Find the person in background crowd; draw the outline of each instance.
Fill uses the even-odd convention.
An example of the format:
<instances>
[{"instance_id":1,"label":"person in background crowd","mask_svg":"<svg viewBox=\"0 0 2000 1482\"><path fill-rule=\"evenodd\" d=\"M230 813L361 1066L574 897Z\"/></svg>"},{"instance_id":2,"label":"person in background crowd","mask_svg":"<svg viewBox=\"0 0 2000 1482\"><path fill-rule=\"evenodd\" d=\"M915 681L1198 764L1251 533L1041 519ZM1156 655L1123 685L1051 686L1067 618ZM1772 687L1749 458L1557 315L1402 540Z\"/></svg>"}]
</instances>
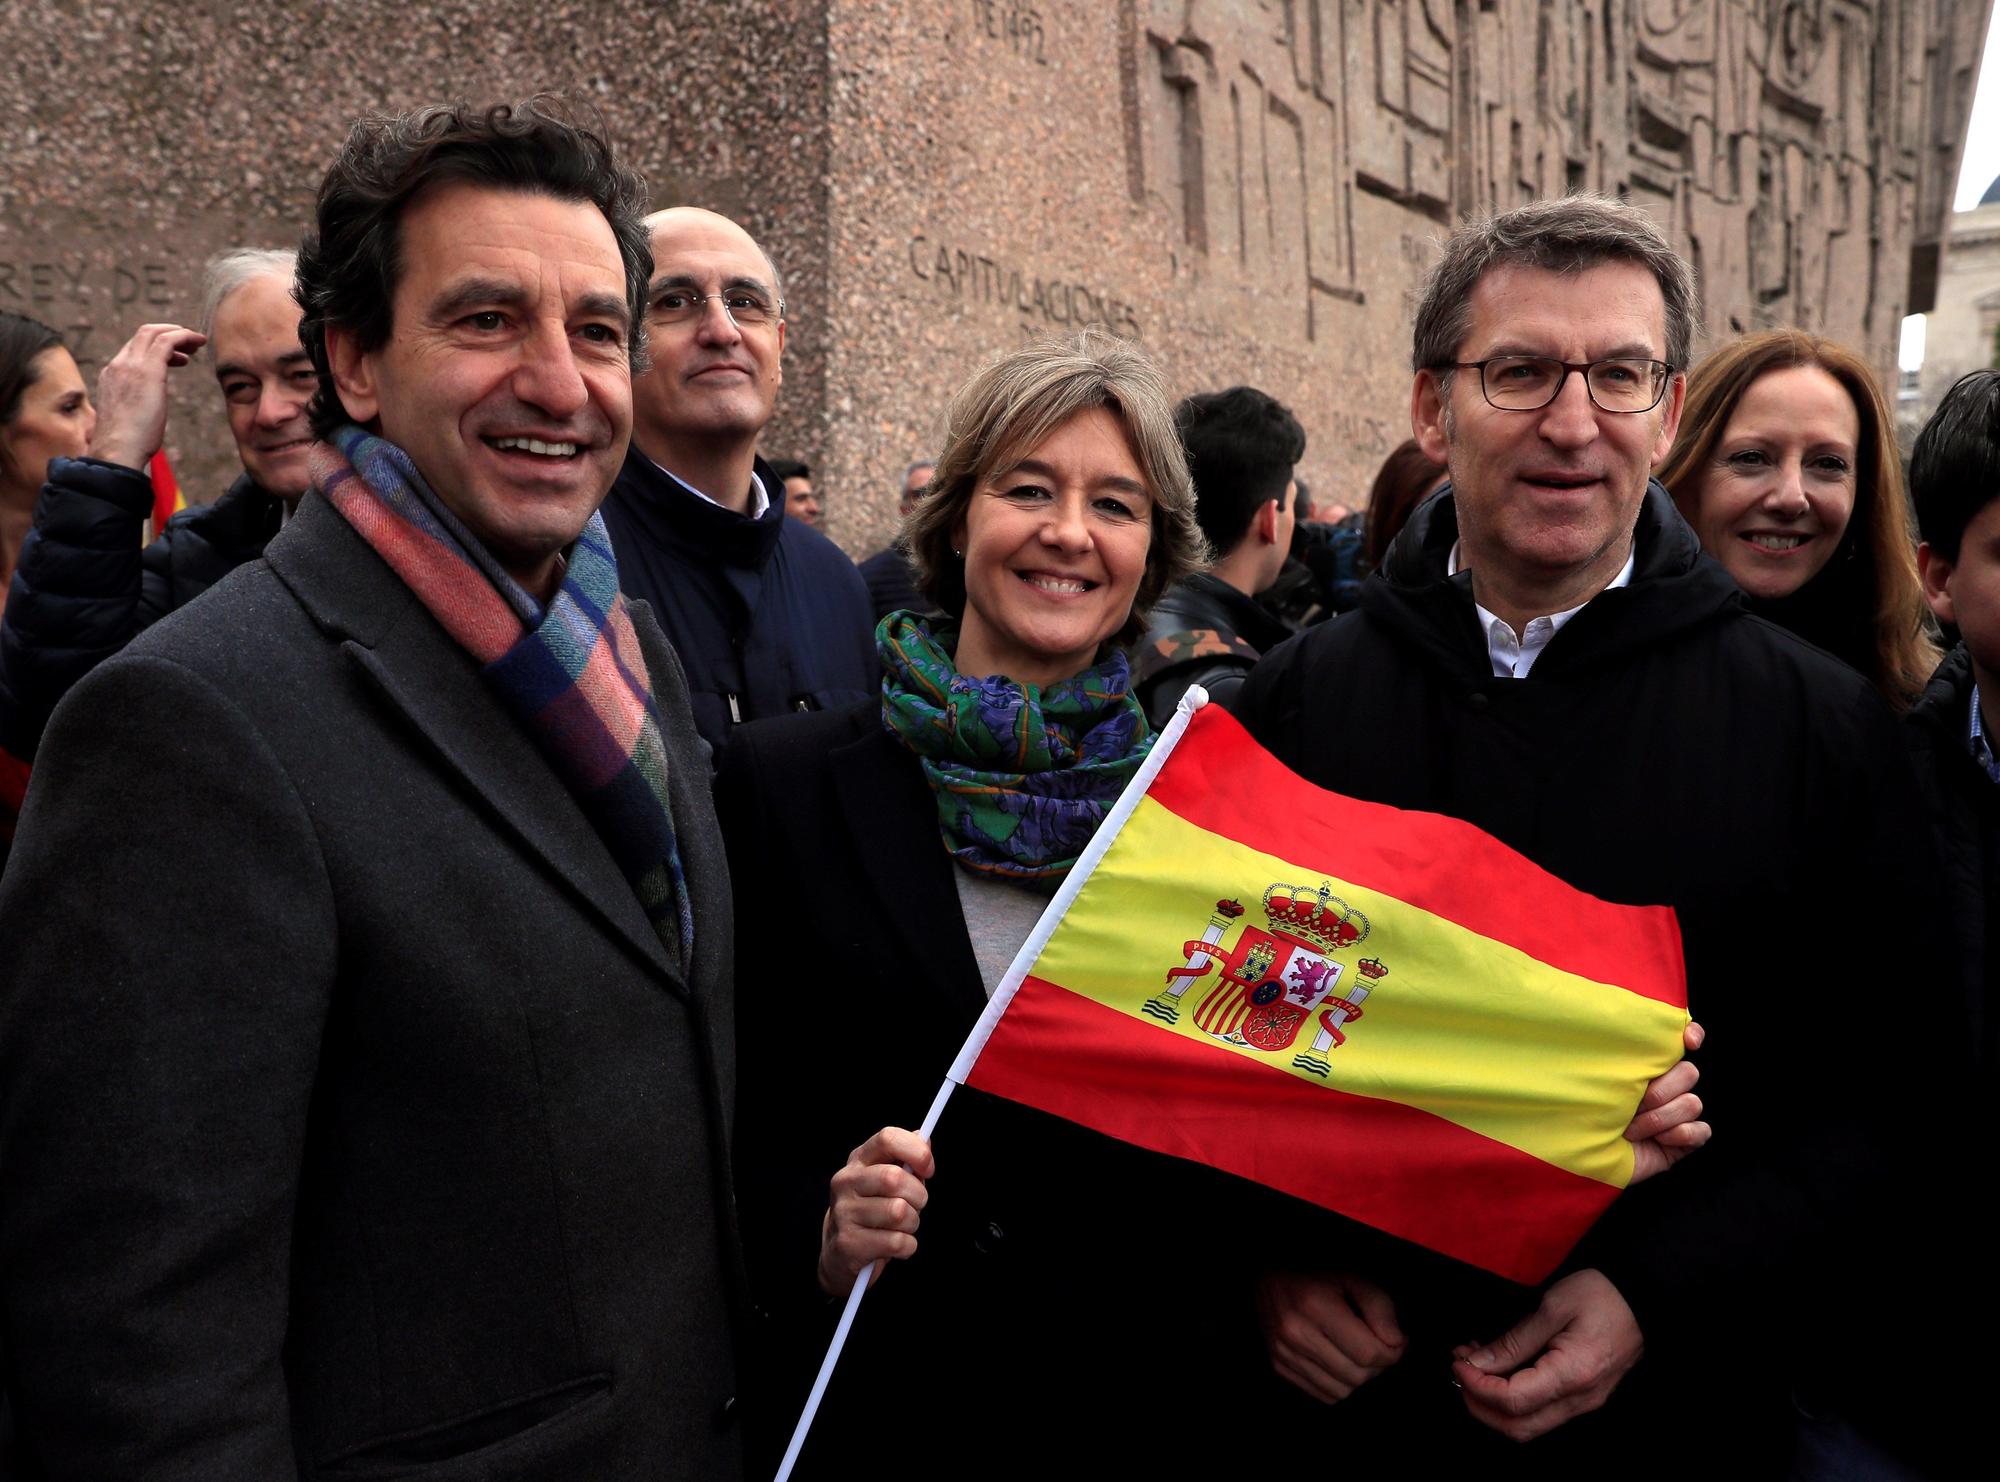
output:
<instances>
[{"instance_id":1,"label":"person in background crowd","mask_svg":"<svg viewBox=\"0 0 2000 1482\"><path fill-rule=\"evenodd\" d=\"M1390 546L1418 505L1430 494L1442 487L1449 479L1444 465L1430 457L1414 437L1399 445L1385 458L1370 488L1366 509L1363 563L1366 573L1379 570Z\"/></svg>"},{"instance_id":2,"label":"person in background crowd","mask_svg":"<svg viewBox=\"0 0 2000 1482\"><path fill-rule=\"evenodd\" d=\"M632 449L604 507L627 594L649 601L687 671L697 726L720 757L738 725L763 717L839 707L870 695L878 679L866 589L851 560L820 533L787 515L778 474L755 454L781 384L785 305L776 269L756 242L736 223L704 209L675 207L647 218L656 265L646 311L653 364L635 383Z\"/></svg>"},{"instance_id":3,"label":"person in background crowd","mask_svg":"<svg viewBox=\"0 0 2000 1482\"><path fill-rule=\"evenodd\" d=\"M0 610L4 610L12 576L29 531L35 503L52 460L83 455L97 417L80 372L57 332L41 322L11 311L0 311Z\"/></svg>"},{"instance_id":4,"label":"person in background crowd","mask_svg":"<svg viewBox=\"0 0 2000 1482\"><path fill-rule=\"evenodd\" d=\"M769 464L784 488L786 516L817 529L822 525L822 501L815 489L810 467L803 462L789 459L775 459Z\"/></svg>"},{"instance_id":5,"label":"person in background crowd","mask_svg":"<svg viewBox=\"0 0 2000 1482\"><path fill-rule=\"evenodd\" d=\"M901 532L888 546L860 562L858 569L868 589L871 605L877 620L901 610L926 611L926 604L918 588ZM905 522L923 495L936 464L931 459L919 459L906 466L898 491L898 518Z\"/></svg>"},{"instance_id":6,"label":"person in background crowd","mask_svg":"<svg viewBox=\"0 0 2000 1482\"><path fill-rule=\"evenodd\" d=\"M1259 606L1290 629L1299 630L1353 607L1366 571L1361 562L1363 541L1362 520L1343 503L1314 504L1306 494L1306 484L1300 479L1295 500L1298 514L1292 529L1289 554L1277 577L1255 598Z\"/></svg>"},{"instance_id":7,"label":"person in background crowd","mask_svg":"<svg viewBox=\"0 0 2000 1482\"><path fill-rule=\"evenodd\" d=\"M1295 477L1293 481L1293 492L1292 501L1295 523L1308 523L1320 518L1320 512L1309 486L1305 480Z\"/></svg>"},{"instance_id":8,"label":"person in background crowd","mask_svg":"<svg viewBox=\"0 0 2000 1482\"><path fill-rule=\"evenodd\" d=\"M0 902L0 1314L23 1476L251 1481L342 1477L727 1479L741 1474L732 1403L740 1285L728 1153L733 1088L732 916L704 761L675 657L642 605L624 601L597 508L624 458L649 271L642 180L560 99L431 109L358 122L326 176L297 269L303 341L318 371L312 493L263 556L96 667L58 708L42 749Z\"/></svg>"},{"instance_id":9,"label":"person in background crowd","mask_svg":"<svg viewBox=\"0 0 2000 1482\"><path fill-rule=\"evenodd\" d=\"M1893 716L1856 672L1773 625L1754 620L1650 473L1674 441L1696 312L1693 274L1643 210L1604 195L1541 200L1457 228L1427 280L1413 330L1412 424L1424 454L1450 468L1449 490L1421 506L1363 590L1361 608L1286 643L1256 666L1236 708L1253 734L1304 778L1359 798L1468 820L1575 887L1619 903L1671 905L1682 927L1691 1010L1707 1027L1702 1096L1721 1137L1672 1175L1621 1196L1544 1291L1524 1291L1326 1216L1258 1223L1271 1256L1258 1290L1274 1369L1300 1391L1341 1411L1321 1420L1268 1398L1269 1423L1318 1427L1349 1468L1406 1468L1414 1436L1429 1457L1486 1477L1684 1476L1690 1455L1725 1456L1741 1475L1781 1475L1791 1444L1792 1298L1843 1311L1846 1289L1805 1283L1807 1256L1844 1245L1859 1206L1893 1199L1890 1171L1914 1140L1958 1123L1930 1121L1934 1098L1920 1081L1936 1022L1900 1020L1897 1040L1873 1043L1868 1097L1828 1107L1825 1069L1854 1054L1850 1022L1825 1008L1828 985L1853 980L1854 912L1895 926L1899 974L1925 984L1933 968L1934 868L1908 823L1919 804Z\"/></svg>"},{"instance_id":10,"label":"person in background crowd","mask_svg":"<svg viewBox=\"0 0 2000 1482\"><path fill-rule=\"evenodd\" d=\"M1909 734L1921 739L1919 755L1932 786L1933 817L1947 845L1953 892L1952 920L1966 938L1959 955L1968 1021L1979 1027L1970 1042L1981 1084L1987 1084L2000 1057L2000 938L2000 748L1992 743L2000 710L2000 370L1981 370L1965 376L1949 391L1913 446L1909 478L1922 540L1916 555L1925 597L1935 617L1961 635L1907 719Z\"/></svg>"},{"instance_id":11,"label":"person in background crowd","mask_svg":"<svg viewBox=\"0 0 2000 1482\"><path fill-rule=\"evenodd\" d=\"M1372 554L1378 529L1390 532L1380 540L1384 550L1423 493L1428 493L1444 481L1444 469L1425 458L1413 439L1389 454L1372 487L1369 508L1358 514L1339 504L1328 506L1319 519L1294 528L1292 561L1270 591L1259 600L1297 627L1305 627L1357 607L1362 583L1379 562L1379 552ZM1384 507L1380 520L1372 512L1379 501Z\"/></svg>"},{"instance_id":12,"label":"person in background crowd","mask_svg":"<svg viewBox=\"0 0 2000 1482\"><path fill-rule=\"evenodd\" d=\"M1186 398L1174 413L1195 488L1197 520L1215 558L1207 570L1190 574L1164 592L1148 617L1147 629L1134 649L1133 688L1154 728L1163 727L1191 683L1203 685L1218 702L1227 702L1258 657L1294 631L1254 600L1276 579L1291 551L1294 522L1294 469L1306 446L1305 432L1289 409L1256 388L1238 386Z\"/></svg>"},{"instance_id":13,"label":"person in background crowd","mask_svg":"<svg viewBox=\"0 0 2000 1482\"><path fill-rule=\"evenodd\" d=\"M1302 505L1299 515L1301 521L1337 526L1344 526L1353 518L1355 511L1339 500L1316 505L1309 503ZM1299 486L1303 492L1305 486L1302 480Z\"/></svg>"},{"instance_id":14,"label":"person in background crowd","mask_svg":"<svg viewBox=\"0 0 2000 1482\"><path fill-rule=\"evenodd\" d=\"M1962 378L1946 395L1912 447L1909 482L1923 542L1916 553L1924 595L1935 617L1961 634L1904 720L1926 796L1926 818L1945 866L1944 918L1953 970L1931 984L1925 1008L1951 1025L1934 1076L1964 1086L1970 1114L1989 1104L2000 1047L2000 767L1992 741L2000 714L2000 371L1982 369ZM2000 1321L2000 1299L1982 1202L1992 1183L1990 1155L1965 1166L1960 1145L1949 1139L1929 1161L1933 1176L1922 1203L1904 1203L1883 1214L1880 1249L1921 1230L1922 1251L1892 1303L1820 1315L1829 1338L1801 1425L1800 1482L1837 1482L1844 1478L1976 1478L1990 1469L1985 1372L1978 1349ZM1856 1363L1853 1353L1893 1351L1907 1356L1894 1364Z\"/></svg>"},{"instance_id":15,"label":"person in background crowd","mask_svg":"<svg viewBox=\"0 0 2000 1482\"><path fill-rule=\"evenodd\" d=\"M37 496L53 460L80 456L86 450L97 416L73 358L53 329L29 317L0 311L0 622L4 622L4 612L16 562L28 535ZM0 870L4 870L28 780L27 753L7 744L4 727L0 727ZM4 667L0 667L0 706L5 704L8 689Z\"/></svg>"},{"instance_id":16,"label":"person in background crowd","mask_svg":"<svg viewBox=\"0 0 2000 1482\"><path fill-rule=\"evenodd\" d=\"M1857 668L1899 710L1913 702L1940 657L1928 633L1891 414L1871 370L1853 351L1797 329L1778 329L1745 336L1716 349L1689 376L1685 417L1660 477L1703 544L1742 589L1750 608Z\"/></svg>"},{"instance_id":17,"label":"person in background crowd","mask_svg":"<svg viewBox=\"0 0 2000 1482\"><path fill-rule=\"evenodd\" d=\"M20 570L21 597L0 620L0 746L31 761L55 705L89 670L165 614L194 599L235 568L256 559L310 484L307 460L312 441L307 410L317 379L298 337L299 308L292 296L294 252L238 248L211 261L205 276L200 334L169 325L144 326L100 375L98 418L87 445L51 465ZM182 510L142 551L144 525L154 506L148 464L164 438L169 368L184 363L206 340L243 472L214 503Z\"/></svg>"}]
</instances>

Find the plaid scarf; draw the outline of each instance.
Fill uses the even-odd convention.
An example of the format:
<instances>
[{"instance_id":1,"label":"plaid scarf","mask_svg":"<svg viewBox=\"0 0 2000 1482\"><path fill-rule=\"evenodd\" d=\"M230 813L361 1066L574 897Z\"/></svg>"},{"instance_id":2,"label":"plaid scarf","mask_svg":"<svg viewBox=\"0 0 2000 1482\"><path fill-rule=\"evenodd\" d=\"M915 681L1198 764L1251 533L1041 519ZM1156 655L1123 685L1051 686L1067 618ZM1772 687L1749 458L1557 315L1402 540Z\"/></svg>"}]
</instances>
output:
<instances>
[{"instance_id":1,"label":"plaid scarf","mask_svg":"<svg viewBox=\"0 0 2000 1482\"><path fill-rule=\"evenodd\" d=\"M561 588L546 608L514 581L429 488L405 452L350 424L338 430L312 455L313 483L451 635L480 663L487 683L560 776L632 886L654 930L685 962L694 937L692 911L676 843L668 790L668 761L648 674L619 584L616 563L602 518L595 513L571 550Z\"/></svg>"},{"instance_id":2,"label":"plaid scarf","mask_svg":"<svg viewBox=\"0 0 2000 1482\"><path fill-rule=\"evenodd\" d=\"M919 758L934 795L947 848L962 867L977 873L1030 881L1058 878L1068 871L1151 747L1152 738L1143 709L1129 691L1129 666L1122 652L1070 679L1049 686L1021 685L1004 676L962 676L954 665L957 625L940 623L935 632L916 613L900 612L883 619L876 634L884 670L882 714L885 726Z\"/></svg>"}]
</instances>

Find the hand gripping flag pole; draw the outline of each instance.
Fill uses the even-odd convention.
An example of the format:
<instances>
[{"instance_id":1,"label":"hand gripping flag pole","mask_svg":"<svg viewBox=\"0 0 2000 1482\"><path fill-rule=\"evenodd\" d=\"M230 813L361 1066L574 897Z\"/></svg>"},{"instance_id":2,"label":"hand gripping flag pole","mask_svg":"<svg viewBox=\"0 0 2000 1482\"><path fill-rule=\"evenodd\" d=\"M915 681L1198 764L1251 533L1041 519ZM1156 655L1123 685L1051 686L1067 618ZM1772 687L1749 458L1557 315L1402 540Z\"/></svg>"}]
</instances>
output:
<instances>
[{"instance_id":1,"label":"hand gripping flag pole","mask_svg":"<svg viewBox=\"0 0 2000 1482\"><path fill-rule=\"evenodd\" d=\"M982 1017L971 1031L938 1091L918 1133L928 1141L954 1088L963 1082L1014 995L1082 887L1147 792L1194 716L1210 699L1200 685L1190 685L1169 722L1069 872L995 990ZM879 1260L858 1274L773 1482L788 1482L875 1270L885 1263Z\"/></svg>"}]
</instances>

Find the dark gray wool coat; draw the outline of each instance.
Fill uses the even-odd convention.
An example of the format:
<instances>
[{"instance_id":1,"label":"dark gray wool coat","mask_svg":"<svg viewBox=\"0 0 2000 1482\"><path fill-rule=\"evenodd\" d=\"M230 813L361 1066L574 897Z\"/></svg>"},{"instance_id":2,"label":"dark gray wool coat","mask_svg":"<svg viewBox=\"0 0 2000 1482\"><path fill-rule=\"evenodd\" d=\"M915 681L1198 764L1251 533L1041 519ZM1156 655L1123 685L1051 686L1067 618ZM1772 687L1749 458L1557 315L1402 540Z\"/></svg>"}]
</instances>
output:
<instances>
[{"instance_id":1,"label":"dark gray wool coat","mask_svg":"<svg viewBox=\"0 0 2000 1482\"><path fill-rule=\"evenodd\" d=\"M634 612L672 756L672 798L695 914L693 963L661 944L606 849L542 756L488 690L475 664L340 516L314 494L266 553L102 665L58 708L41 753L0 901L0 1344L18 1435L12 1475L257 1482L278 1478L729 1478L740 1470L732 1413L738 1270L727 1153L733 1087L732 928L726 873L681 670L643 605Z\"/></svg>"}]
</instances>

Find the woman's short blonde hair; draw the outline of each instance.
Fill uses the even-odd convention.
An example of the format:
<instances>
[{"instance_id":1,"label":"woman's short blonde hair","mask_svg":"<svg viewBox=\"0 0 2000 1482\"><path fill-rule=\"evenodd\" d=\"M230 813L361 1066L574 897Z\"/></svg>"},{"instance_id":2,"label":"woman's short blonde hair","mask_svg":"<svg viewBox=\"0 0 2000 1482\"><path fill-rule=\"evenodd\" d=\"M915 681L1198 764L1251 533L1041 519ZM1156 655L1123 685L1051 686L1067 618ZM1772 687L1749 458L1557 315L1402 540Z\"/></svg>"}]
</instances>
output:
<instances>
[{"instance_id":1,"label":"woman's short blonde hair","mask_svg":"<svg viewBox=\"0 0 2000 1482\"><path fill-rule=\"evenodd\" d=\"M1144 632L1146 614L1168 586L1204 568L1210 554L1195 518L1195 495L1164 375L1143 348L1100 331L1086 330L1072 337L1041 341L996 357L980 369L952 398L942 450L924 494L904 523L904 537L923 593L935 606L954 617L962 615L966 599L963 561L953 549L953 539L980 482L1018 462L1078 413L1102 406L1119 419L1130 441L1152 499L1151 542L1131 614L1113 642L1129 645Z\"/></svg>"},{"instance_id":2,"label":"woman's short blonde hair","mask_svg":"<svg viewBox=\"0 0 2000 1482\"><path fill-rule=\"evenodd\" d=\"M1938 662L1914 558L1915 543L1892 415L1877 379L1866 362L1849 348L1792 327L1745 334L1716 348L1689 376L1683 413L1674 444L1657 473L1686 518L1696 523L1706 469L1738 403L1754 381L1775 370L1818 367L1843 387L1855 407L1859 425L1855 503L1842 544L1860 568L1860 583L1872 605L1873 647L1865 673L1881 694L1900 710L1915 700Z\"/></svg>"}]
</instances>

